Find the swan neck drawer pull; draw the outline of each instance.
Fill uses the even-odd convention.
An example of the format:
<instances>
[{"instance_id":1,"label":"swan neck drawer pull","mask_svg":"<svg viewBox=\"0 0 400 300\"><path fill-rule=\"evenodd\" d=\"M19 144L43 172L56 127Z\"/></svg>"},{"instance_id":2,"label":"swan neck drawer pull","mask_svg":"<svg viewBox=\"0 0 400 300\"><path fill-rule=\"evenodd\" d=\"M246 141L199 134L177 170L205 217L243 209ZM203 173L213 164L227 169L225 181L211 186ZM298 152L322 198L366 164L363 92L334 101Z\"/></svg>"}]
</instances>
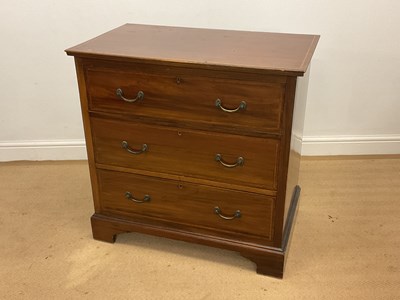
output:
<instances>
[{"instance_id":1,"label":"swan neck drawer pull","mask_svg":"<svg viewBox=\"0 0 400 300\"><path fill-rule=\"evenodd\" d=\"M217 99L215 103L215 106L219 108L223 111L229 113L237 112L237 111L241 110L245 110L247 106L247 103L245 101L241 101L238 107L234 109L228 109L222 106L222 101L219 99Z\"/></svg>"},{"instance_id":2,"label":"swan neck drawer pull","mask_svg":"<svg viewBox=\"0 0 400 300\"><path fill-rule=\"evenodd\" d=\"M215 159L216 161L221 162L219 163L225 167L229 168L233 168L239 166L243 166L244 162L244 158L242 157L238 157L236 163L232 164L229 164L223 161L222 156L221 154L216 154Z\"/></svg>"},{"instance_id":3,"label":"swan neck drawer pull","mask_svg":"<svg viewBox=\"0 0 400 300\"><path fill-rule=\"evenodd\" d=\"M143 91L139 91L137 94L136 98L132 99L125 98L123 95L123 92L121 88L119 88L116 90L116 94L118 97L126 102L133 103L140 100L144 99L144 93Z\"/></svg>"},{"instance_id":4,"label":"swan neck drawer pull","mask_svg":"<svg viewBox=\"0 0 400 300\"><path fill-rule=\"evenodd\" d=\"M240 210L236 210L233 216L227 216L223 215L221 209L217 206L215 207L214 208L214 212L221 218L225 220L232 220L236 218L240 218L241 216L241 212Z\"/></svg>"},{"instance_id":5,"label":"swan neck drawer pull","mask_svg":"<svg viewBox=\"0 0 400 300\"><path fill-rule=\"evenodd\" d=\"M121 145L123 149L124 149L128 152L132 154L133 154L137 155L145 152L149 149L148 148L147 144L143 144L142 147L142 149L138 150L132 149L129 145L127 141L122 141Z\"/></svg>"},{"instance_id":6,"label":"swan neck drawer pull","mask_svg":"<svg viewBox=\"0 0 400 300\"><path fill-rule=\"evenodd\" d=\"M125 198L131 201L138 203L143 203L148 202L152 199L151 198L150 196L146 194L143 199L144 200L135 199L132 194L132 193L127 191L126 193L125 191Z\"/></svg>"}]
</instances>

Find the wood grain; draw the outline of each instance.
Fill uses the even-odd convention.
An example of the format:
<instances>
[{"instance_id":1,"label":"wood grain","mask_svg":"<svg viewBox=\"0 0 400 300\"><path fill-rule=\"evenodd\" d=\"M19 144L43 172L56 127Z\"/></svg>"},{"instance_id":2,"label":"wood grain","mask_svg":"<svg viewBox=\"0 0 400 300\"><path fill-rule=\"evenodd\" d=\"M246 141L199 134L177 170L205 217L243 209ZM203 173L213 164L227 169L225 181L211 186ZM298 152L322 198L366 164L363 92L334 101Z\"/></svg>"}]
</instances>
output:
<instances>
[{"instance_id":1,"label":"wood grain","mask_svg":"<svg viewBox=\"0 0 400 300\"><path fill-rule=\"evenodd\" d=\"M96 163L96 167L99 169L129 173L160 178L173 180L191 183L223 188L233 190L243 191L265 195L270 196L276 196L277 192L273 190L258 188L246 185L242 185L234 184L231 182L218 182L213 180L207 179L202 179L197 177L178 175L167 173L162 173L146 170L135 169L124 167L110 165L106 164Z\"/></svg>"},{"instance_id":2,"label":"wood grain","mask_svg":"<svg viewBox=\"0 0 400 300\"><path fill-rule=\"evenodd\" d=\"M100 212L100 202L98 188L98 183L95 163L94 156L94 149L91 128L89 112L89 105L87 97L87 91L84 73L84 69L82 59L75 57L75 64L78 83L82 116L85 137L88 160L91 182L93 199L95 212Z\"/></svg>"},{"instance_id":3,"label":"wood grain","mask_svg":"<svg viewBox=\"0 0 400 300\"><path fill-rule=\"evenodd\" d=\"M68 55L75 55L95 207L95 213L91 219L94 238L110 242L115 241L115 235L124 232L135 231L235 250L255 262L259 273L282 277L300 189L297 185L299 169L291 145L294 127L303 125L305 102L295 104L297 76L304 76L320 36L288 34L198 29L127 24L66 51ZM126 98L135 98L139 91L144 92L144 98L134 103L128 103L115 93L120 88ZM226 109L235 109L242 101L246 101L246 109L229 113L223 111L215 104L218 98ZM235 164L240 156L244 158L244 165L228 168L215 159L218 153L227 164ZM223 215L231 216L240 209L241 217L225 221L214 212L217 205ZM143 154L132 154L121 146L124 140L131 149L140 150L145 143L148 148ZM128 191L138 200L150 194L150 202L137 203L124 197Z\"/></svg>"},{"instance_id":4,"label":"wood grain","mask_svg":"<svg viewBox=\"0 0 400 300\"><path fill-rule=\"evenodd\" d=\"M91 111L109 112L138 117L149 116L160 119L169 120L179 120L183 123L188 122L204 123L208 128L218 129L228 127L233 127L237 130L249 130L256 129L263 132L280 133L280 129L284 92L284 83L268 82L266 78L259 76L256 81L221 78L219 72L208 71L204 76L199 76L197 70L193 69L176 68L170 69L166 72L163 68L150 68L142 64L126 64L122 67L103 63L96 66L88 66L86 70L90 107ZM116 89L122 88L125 97L134 99L139 91L144 91L144 99L133 103L126 102L116 95ZM246 109L233 113L226 113L215 105L217 99L221 100L223 107L230 109L238 108L242 100L246 102Z\"/></svg>"},{"instance_id":5,"label":"wood grain","mask_svg":"<svg viewBox=\"0 0 400 300\"><path fill-rule=\"evenodd\" d=\"M278 184L277 191L277 199L275 227L277 232L280 233L276 235L275 244L276 247L281 247L283 240L283 234L285 218L285 209L287 202L285 201L290 201L292 195L292 191L287 191L287 186L289 166L290 152L291 142L292 126L294 106L297 77L289 77L286 86L284 111L282 121L282 134L280 151L278 161L279 159L279 169L278 173L279 175L277 180ZM292 184L297 185L297 177L294 170L290 175L294 177L290 179Z\"/></svg>"},{"instance_id":6,"label":"wood grain","mask_svg":"<svg viewBox=\"0 0 400 300\"><path fill-rule=\"evenodd\" d=\"M116 239L117 234L125 232L139 232L179 240L227 249L239 252L244 256L255 257L261 256L265 258L265 262L260 262L260 268L266 269L270 266L279 270L280 261L284 260L284 254L280 249L272 247L267 239L256 238L252 238L248 235L239 236L239 233L228 232L221 235L216 230L207 231L201 228L191 231L186 228L171 226L167 224L158 223L154 224L144 222L140 219L138 220L123 218L116 216L101 214L94 214L91 218L93 233L93 237L102 241L113 243ZM240 239L234 237L240 236ZM233 234L232 238L229 234ZM282 267L280 271L282 274Z\"/></svg>"},{"instance_id":7,"label":"wood grain","mask_svg":"<svg viewBox=\"0 0 400 300\"><path fill-rule=\"evenodd\" d=\"M143 61L160 64L181 65L189 65L206 68L221 69L241 69L247 71L272 74L301 76L306 71L319 38L317 35L290 34L259 32L218 30L144 25L126 24L98 37L66 50L67 54L82 57L123 60L128 61Z\"/></svg>"},{"instance_id":8,"label":"wood grain","mask_svg":"<svg viewBox=\"0 0 400 300\"><path fill-rule=\"evenodd\" d=\"M277 155L280 141L272 139L264 139L198 131L184 130L177 128L145 125L141 123L131 123L112 121L106 119L92 118L91 123L95 149L95 159L97 163L147 170L162 173L167 173L185 176L189 176L222 182L232 183L275 190L277 173ZM227 168L215 159L216 154L221 154L224 161L234 164L240 156L244 158L244 165L233 168ZM121 141L127 141L132 149L141 149L143 144L148 145L148 151L138 155L131 154L121 147Z\"/></svg>"},{"instance_id":9,"label":"wood grain","mask_svg":"<svg viewBox=\"0 0 400 300\"><path fill-rule=\"evenodd\" d=\"M166 220L175 224L189 225L193 227L203 227L219 231L228 231L272 239L272 222L274 202L274 198L267 196L212 187L132 174L102 170L98 170L100 191L103 212L109 212L134 219L141 216L145 216L157 219ZM230 220L224 220L213 211L216 206L220 207L223 215L232 216L238 209L241 213L241 217ZM143 199L145 195L150 195L151 200L143 203L136 203L131 200L126 199L124 195L128 190L136 199Z\"/></svg>"}]
</instances>

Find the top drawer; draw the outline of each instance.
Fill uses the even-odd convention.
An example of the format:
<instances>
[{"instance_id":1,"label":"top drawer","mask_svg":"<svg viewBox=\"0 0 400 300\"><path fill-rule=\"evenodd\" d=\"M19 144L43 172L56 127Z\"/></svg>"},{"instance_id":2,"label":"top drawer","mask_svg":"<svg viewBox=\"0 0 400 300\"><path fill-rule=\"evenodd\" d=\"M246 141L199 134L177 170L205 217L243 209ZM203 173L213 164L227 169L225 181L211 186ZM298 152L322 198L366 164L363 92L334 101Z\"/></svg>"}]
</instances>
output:
<instances>
[{"instance_id":1,"label":"top drawer","mask_svg":"<svg viewBox=\"0 0 400 300\"><path fill-rule=\"evenodd\" d=\"M149 117L173 123L182 122L199 126L231 131L236 129L268 133L280 133L280 128L286 77L274 76L258 76L246 74L241 75L209 70L165 67L141 64L117 64L90 65L85 70L89 103L89 109L93 111L110 112L144 118ZM130 99L139 98L134 102L126 102L121 96ZM117 95L118 88L122 91L122 96ZM141 90L143 97L138 97Z\"/></svg>"}]
</instances>

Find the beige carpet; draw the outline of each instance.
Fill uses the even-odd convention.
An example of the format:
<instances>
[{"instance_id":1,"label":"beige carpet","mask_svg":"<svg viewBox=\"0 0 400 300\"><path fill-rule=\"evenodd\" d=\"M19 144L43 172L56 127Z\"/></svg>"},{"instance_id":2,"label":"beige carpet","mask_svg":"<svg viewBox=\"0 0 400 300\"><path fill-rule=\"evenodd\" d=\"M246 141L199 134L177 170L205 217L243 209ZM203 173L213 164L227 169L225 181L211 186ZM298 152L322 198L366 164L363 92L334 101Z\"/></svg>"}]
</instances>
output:
<instances>
[{"instance_id":1,"label":"beige carpet","mask_svg":"<svg viewBox=\"0 0 400 300\"><path fill-rule=\"evenodd\" d=\"M400 299L400 158L378 159L303 159L301 167L302 194L284 279L280 280L255 274L254 264L234 252L133 233L120 235L114 245L92 240L89 218L92 213L91 193L86 162L24 162L0 164L0 299L230 299Z\"/></svg>"}]
</instances>

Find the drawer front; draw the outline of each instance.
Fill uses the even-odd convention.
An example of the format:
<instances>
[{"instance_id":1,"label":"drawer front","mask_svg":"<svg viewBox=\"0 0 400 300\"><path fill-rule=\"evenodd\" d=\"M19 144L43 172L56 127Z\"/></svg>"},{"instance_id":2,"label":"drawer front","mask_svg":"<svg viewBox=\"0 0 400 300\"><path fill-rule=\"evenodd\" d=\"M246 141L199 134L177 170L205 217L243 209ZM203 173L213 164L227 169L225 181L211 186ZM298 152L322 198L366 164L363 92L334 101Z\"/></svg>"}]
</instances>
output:
<instances>
[{"instance_id":1,"label":"drawer front","mask_svg":"<svg viewBox=\"0 0 400 300\"><path fill-rule=\"evenodd\" d=\"M88 88L89 106L92 111L111 112L139 117L151 117L156 119L194 123L206 126L218 127L222 130L228 128L235 128L244 130L255 129L260 132L280 133L284 88L284 83L260 82L248 80L237 80L225 78L218 78L216 71L200 72L203 76L198 76L199 71L179 68L170 68L166 71L155 68L142 70L138 67L131 70L121 66L122 69L102 68L89 68L85 71ZM116 94L117 89L121 89L123 98L137 99L139 91L143 92L143 98L133 103L124 101ZM240 108L235 112L223 111L223 108L233 110ZM217 99L221 101L217 106Z\"/></svg>"},{"instance_id":2,"label":"drawer front","mask_svg":"<svg viewBox=\"0 0 400 300\"><path fill-rule=\"evenodd\" d=\"M226 231L271 239L274 207L274 198L262 195L198 185L176 181L119 172L109 171L98 169L101 203L103 212L134 218L142 216L195 227L207 228L218 231Z\"/></svg>"},{"instance_id":3,"label":"drawer front","mask_svg":"<svg viewBox=\"0 0 400 300\"><path fill-rule=\"evenodd\" d=\"M105 164L172 174L193 177L268 189L276 189L276 174L278 150L278 141L276 140L188 130L183 130L176 128L145 125L140 123L132 123L117 121L113 121L97 118L92 118L92 131L95 149L95 159L97 163ZM145 144L148 148L142 153ZM141 154L133 154L134 150Z\"/></svg>"}]
</instances>

